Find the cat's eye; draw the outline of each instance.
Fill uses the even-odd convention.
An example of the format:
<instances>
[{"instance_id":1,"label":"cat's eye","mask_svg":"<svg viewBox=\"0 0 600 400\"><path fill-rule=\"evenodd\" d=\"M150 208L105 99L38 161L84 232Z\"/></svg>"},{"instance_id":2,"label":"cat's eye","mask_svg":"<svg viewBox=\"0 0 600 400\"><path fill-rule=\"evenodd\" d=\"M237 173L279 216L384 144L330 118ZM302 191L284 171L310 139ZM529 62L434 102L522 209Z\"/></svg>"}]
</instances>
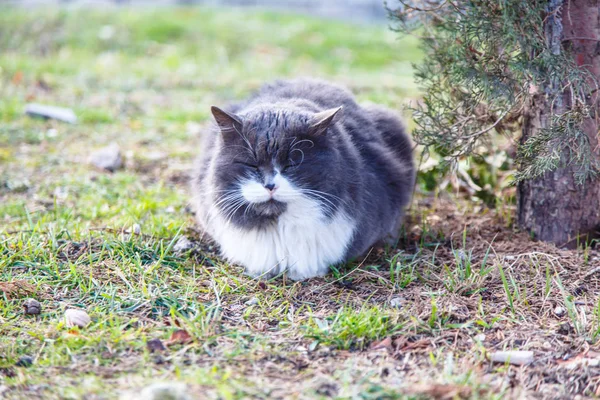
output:
<instances>
[{"instance_id":1,"label":"cat's eye","mask_svg":"<svg viewBox=\"0 0 600 400\"><path fill-rule=\"evenodd\" d=\"M288 164L290 165L286 165L281 169L281 173L283 173L293 168L296 165Z\"/></svg>"},{"instance_id":2,"label":"cat's eye","mask_svg":"<svg viewBox=\"0 0 600 400\"><path fill-rule=\"evenodd\" d=\"M240 161L236 161L233 163L237 164L245 166L245 167L254 169L258 171L259 169L259 167L257 165L245 162Z\"/></svg>"}]
</instances>

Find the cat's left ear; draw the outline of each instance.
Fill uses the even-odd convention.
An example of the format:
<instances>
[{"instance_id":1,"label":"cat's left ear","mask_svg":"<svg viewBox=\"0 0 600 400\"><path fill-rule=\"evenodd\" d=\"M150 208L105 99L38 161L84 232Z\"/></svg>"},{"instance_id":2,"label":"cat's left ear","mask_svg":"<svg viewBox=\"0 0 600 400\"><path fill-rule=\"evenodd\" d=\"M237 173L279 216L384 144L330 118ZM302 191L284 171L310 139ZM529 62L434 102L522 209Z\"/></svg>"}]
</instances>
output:
<instances>
[{"instance_id":1,"label":"cat's left ear","mask_svg":"<svg viewBox=\"0 0 600 400\"><path fill-rule=\"evenodd\" d=\"M313 118L313 122L310 127L310 133L317 135L322 134L332 125L340 119L342 115L342 105L341 107L326 110L316 114Z\"/></svg>"},{"instance_id":2,"label":"cat's left ear","mask_svg":"<svg viewBox=\"0 0 600 400\"><path fill-rule=\"evenodd\" d=\"M242 119L238 116L230 112L221 109L215 106L211 106L211 112L216 122L219 127L224 134L234 131L240 132L242 127L243 123Z\"/></svg>"}]
</instances>

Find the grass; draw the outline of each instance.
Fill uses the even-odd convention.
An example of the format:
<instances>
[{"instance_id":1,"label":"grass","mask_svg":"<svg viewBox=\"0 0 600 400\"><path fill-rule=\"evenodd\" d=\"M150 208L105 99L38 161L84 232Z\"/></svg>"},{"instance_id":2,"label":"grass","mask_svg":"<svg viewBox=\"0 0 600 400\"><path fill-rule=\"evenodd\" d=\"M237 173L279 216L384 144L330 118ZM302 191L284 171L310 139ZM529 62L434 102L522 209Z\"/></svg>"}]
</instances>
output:
<instances>
[{"instance_id":1,"label":"grass","mask_svg":"<svg viewBox=\"0 0 600 400\"><path fill-rule=\"evenodd\" d=\"M600 281L581 267L598 261L597 250L565 251L531 241L510 226L514 209L509 188L496 209L440 191L434 196L418 192L398 246L374 249L367 258L336 269L328 277L295 283L280 279L260 282L244 277L239 268L220 261L212 245L200 241L188 208L188 175L195 158L199 132L212 104L221 105L250 93L264 81L278 77L315 75L348 85L361 101L374 101L399 110L419 96L409 64L421 57L414 38L399 39L384 26L359 26L293 15L194 8L143 9L50 9L33 12L3 6L0 19L0 398L78 399L150 398L145 390L155 382L180 382L191 398L359 398L363 399L450 398L516 398L559 394L566 397L599 393L595 366L581 373L558 363L596 348L600 322ZM32 119L22 114L28 101L73 108L80 119L76 125ZM120 145L125 167L113 173L98 171L87 163L88 154L114 141ZM488 364L485 353L506 349L534 350L537 361L529 368ZM63 313L71 307L86 310L92 323L83 328L67 328ZM36 298L42 305L41 315L24 315L22 304L26 298ZM193 242L190 250L174 251L182 236ZM421 182L430 187L437 178L430 173ZM561 316L553 312L558 305L566 310ZM166 349L153 347L158 338ZM179 340L184 330L190 340ZM559 388L551 382L569 382Z\"/></svg>"}]
</instances>

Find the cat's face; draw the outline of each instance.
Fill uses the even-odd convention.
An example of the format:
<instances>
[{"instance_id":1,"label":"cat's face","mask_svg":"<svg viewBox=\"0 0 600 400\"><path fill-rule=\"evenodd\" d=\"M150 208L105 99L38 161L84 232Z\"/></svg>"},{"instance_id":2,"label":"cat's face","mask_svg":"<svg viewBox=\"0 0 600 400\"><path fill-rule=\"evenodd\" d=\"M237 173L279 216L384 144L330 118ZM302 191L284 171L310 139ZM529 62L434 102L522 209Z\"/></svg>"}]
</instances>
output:
<instances>
[{"instance_id":1,"label":"cat's face","mask_svg":"<svg viewBox=\"0 0 600 400\"><path fill-rule=\"evenodd\" d=\"M340 109L329 110L321 113L310 115L278 110L264 110L250 115L238 116L213 107L213 114L221 131L221 139L216 162L214 206L226 220L245 228L261 227L274 221L286 212L296 215L326 215L331 213L339 206L330 167L337 160L337 153L330 143L327 131L334 122Z\"/></svg>"}]
</instances>

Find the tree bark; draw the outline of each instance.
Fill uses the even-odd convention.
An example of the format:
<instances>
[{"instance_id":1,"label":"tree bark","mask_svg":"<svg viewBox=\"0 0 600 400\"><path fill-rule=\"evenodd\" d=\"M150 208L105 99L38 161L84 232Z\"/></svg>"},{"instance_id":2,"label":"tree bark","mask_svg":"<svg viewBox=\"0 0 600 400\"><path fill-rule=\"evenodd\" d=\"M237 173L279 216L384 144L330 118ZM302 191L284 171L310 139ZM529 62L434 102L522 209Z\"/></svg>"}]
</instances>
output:
<instances>
[{"instance_id":1,"label":"tree bark","mask_svg":"<svg viewBox=\"0 0 600 400\"><path fill-rule=\"evenodd\" d=\"M574 247L581 243L600 236L600 179L590 180L579 186L575 181L573 168L567 167L558 169L539 178L520 183L518 189L518 222L521 228L529 232L538 239L555 243L560 246ZM546 20L545 30L547 42L554 51L567 51L574 57L578 65L589 70L600 82L600 17L599 0L549 0L551 12ZM565 87L563 82L551 87L543 88L533 97L528 105L523 121L522 142L535 135L550 124L552 113L561 113L569 107L569 97L567 93L562 94L552 109L545 93ZM600 157L599 136L598 91L590 95L589 103L594 105L595 115L584 122L583 127L597 158ZM564 160L569 155L565 151ZM556 12L552 14L552 7Z\"/></svg>"}]
</instances>

